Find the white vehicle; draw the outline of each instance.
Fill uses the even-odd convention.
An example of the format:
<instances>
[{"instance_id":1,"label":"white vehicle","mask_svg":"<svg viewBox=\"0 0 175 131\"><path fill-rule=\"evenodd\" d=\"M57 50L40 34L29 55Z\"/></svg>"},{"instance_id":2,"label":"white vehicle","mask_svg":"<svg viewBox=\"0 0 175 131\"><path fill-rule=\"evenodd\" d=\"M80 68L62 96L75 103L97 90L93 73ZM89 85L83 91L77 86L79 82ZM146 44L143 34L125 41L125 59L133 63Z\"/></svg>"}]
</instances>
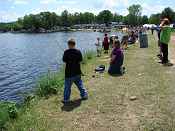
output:
<instances>
[{"instance_id":1,"label":"white vehicle","mask_svg":"<svg viewBox=\"0 0 175 131\"><path fill-rule=\"evenodd\" d=\"M145 28L156 28L158 26L154 24L146 24L142 26Z\"/></svg>"}]
</instances>

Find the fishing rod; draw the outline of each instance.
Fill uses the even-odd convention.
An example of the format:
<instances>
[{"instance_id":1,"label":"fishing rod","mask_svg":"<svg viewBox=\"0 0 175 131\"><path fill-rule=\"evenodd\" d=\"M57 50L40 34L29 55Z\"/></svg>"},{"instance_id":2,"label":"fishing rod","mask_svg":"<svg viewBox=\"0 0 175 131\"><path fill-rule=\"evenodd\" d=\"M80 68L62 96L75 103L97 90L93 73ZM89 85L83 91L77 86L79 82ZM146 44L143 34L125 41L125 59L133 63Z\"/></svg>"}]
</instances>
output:
<instances>
[{"instance_id":1,"label":"fishing rod","mask_svg":"<svg viewBox=\"0 0 175 131\"><path fill-rule=\"evenodd\" d=\"M57 46L60 50L61 51L58 51L57 55L58 57L60 53L63 54L65 49L64 49L58 41L59 40L55 40L55 42ZM58 66L57 68L61 67L63 64L64 63L59 63L60 59L59 58L59 56L56 61L56 62Z\"/></svg>"}]
</instances>

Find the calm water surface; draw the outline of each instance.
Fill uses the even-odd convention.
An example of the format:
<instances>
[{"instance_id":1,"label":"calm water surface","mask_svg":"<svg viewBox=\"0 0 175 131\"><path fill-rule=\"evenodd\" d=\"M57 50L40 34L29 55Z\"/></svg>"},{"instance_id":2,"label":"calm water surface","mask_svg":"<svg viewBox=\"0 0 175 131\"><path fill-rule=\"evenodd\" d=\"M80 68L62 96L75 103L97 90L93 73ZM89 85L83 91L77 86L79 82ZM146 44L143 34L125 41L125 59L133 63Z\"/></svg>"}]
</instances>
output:
<instances>
[{"instance_id":1,"label":"calm water surface","mask_svg":"<svg viewBox=\"0 0 175 131\"><path fill-rule=\"evenodd\" d=\"M104 33L92 32L58 32L60 33L40 34L14 34L8 33L0 34L0 100L21 101L23 92L27 92L31 91L35 86L37 80L42 76L47 74L48 70L53 72L58 71L62 64L62 58L63 52L67 47L67 40L72 37L76 39L77 43L77 47L83 52L87 50L91 50L95 48L94 44L97 37L103 38ZM113 34L117 34L120 36L122 35L119 33L110 33Z\"/></svg>"}]
</instances>

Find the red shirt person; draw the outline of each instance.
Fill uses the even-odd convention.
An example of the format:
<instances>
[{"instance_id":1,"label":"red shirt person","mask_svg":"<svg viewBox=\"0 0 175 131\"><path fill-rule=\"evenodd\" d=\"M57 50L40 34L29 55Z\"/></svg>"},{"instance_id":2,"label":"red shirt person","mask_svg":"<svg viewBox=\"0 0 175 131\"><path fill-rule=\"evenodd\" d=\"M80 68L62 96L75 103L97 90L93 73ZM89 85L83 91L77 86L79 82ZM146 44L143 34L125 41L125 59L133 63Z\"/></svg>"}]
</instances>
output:
<instances>
[{"instance_id":1,"label":"red shirt person","mask_svg":"<svg viewBox=\"0 0 175 131\"><path fill-rule=\"evenodd\" d=\"M104 41L103 42L103 46L106 54L107 53L108 53L110 42L109 44L109 39L107 34L105 34Z\"/></svg>"}]
</instances>

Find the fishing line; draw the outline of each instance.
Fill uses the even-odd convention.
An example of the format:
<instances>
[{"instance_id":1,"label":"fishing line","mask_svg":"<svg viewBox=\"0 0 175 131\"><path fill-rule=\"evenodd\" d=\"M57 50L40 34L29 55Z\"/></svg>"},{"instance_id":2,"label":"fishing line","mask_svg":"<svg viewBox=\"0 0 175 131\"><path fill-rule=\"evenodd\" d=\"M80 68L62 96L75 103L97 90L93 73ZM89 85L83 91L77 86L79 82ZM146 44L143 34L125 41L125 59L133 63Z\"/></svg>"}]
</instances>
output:
<instances>
[{"instance_id":1,"label":"fishing line","mask_svg":"<svg viewBox=\"0 0 175 131\"><path fill-rule=\"evenodd\" d=\"M55 40L55 42L57 46L60 50L58 50L57 57L58 57L56 61L56 62L58 66L58 70L59 68L60 67L64 64L63 63L59 63L60 60L59 57L60 56L62 57L65 49L64 49L58 41L59 40ZM61 54L62 55L60 55L60 54ZM61 60L62 60L62 59L61 58Z\"/></svg>"}]
</instances>

